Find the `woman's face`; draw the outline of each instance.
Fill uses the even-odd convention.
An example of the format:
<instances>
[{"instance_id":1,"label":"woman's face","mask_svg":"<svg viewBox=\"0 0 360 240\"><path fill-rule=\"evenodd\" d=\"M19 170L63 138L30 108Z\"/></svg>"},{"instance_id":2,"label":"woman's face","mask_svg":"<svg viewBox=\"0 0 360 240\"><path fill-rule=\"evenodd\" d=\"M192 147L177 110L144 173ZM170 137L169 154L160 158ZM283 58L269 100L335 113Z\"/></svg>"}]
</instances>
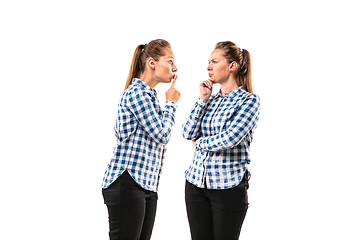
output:
<instances>
[{"instance_id":1,"label":"woman's face","mask_svg":"<svg viewBox=\"0 0 360 240\"><path fill-rule=\"evenodd\" d=\"M176 73L177 69L175 65L175 58L174 54L170 48L166 48L164 49L165 55L160 57L155 63L155 74L159 82L166 83L170 83L175 76L175 71Z\"/></svg>"},{"instance_id":2,"label":"woman's face","mask_svg":"<svg viewBox=\"0 0 360 240\"><path fill-rule=\"evenodd\" d=\"M223 56L224 50L219 49L215 49L211 54L209 60L209 64L207 68L208 72L209 78L212 79L213 83L224 83L230 76L230 65L227 61L227 59Z\"/></svg>"}]
</instances>

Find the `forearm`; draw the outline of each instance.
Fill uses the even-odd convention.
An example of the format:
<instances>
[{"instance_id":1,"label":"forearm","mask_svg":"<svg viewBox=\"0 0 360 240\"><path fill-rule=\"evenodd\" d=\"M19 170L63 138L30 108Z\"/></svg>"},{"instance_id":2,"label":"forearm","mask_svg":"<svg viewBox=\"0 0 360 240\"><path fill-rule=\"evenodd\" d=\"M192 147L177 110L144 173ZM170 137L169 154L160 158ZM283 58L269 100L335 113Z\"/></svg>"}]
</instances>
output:
<instances>
[{"instance_id":1,"label":"forearm","mask_svg":"<svg viewBox=\"0 0 360 240\"><path fill-rule=\"evenodd\" d=\"M153 141L157 142L159 144L167 144L169 140L172 128L175 122L175 116L177 105L173 102L167 101L164 109L160 114L158 107L155 108L154 103L150 96L145 93L141 92L138 94L134 94L130 96L127 102L127 108L132 114L136 119L141 128L145 131L147 135L151 137Z\"/></svg>"},{"instance_id":2,"label":"forearm","mask_svg":"<svg viewBox=\"0 0 360 240\"><path fill-rule=\"evenodd\" d=\"M161 124L155 123L154 123L150 129L149 127L146 131L152 138L152 139L160 144L164 144L164 145L168 143L170 139L172 129L175 123L175 117L177 106L174 102L170 101L167 101L161 117Z\"/></svg>"},{"instance_id":3,"label":"forearm","mask_svg":"<svg viewBox=\"0 0 360 240\"><path fill-rule=\"evenodd\" d=\"M185 120L182 126L182 134L184 138L188 140L192 140L198 138L200 134L200 130L202 118L205 112L206 101L200 99L199 98L197 102L196 102L191 110L189 115Z\"/></svg>"}]
</instances>

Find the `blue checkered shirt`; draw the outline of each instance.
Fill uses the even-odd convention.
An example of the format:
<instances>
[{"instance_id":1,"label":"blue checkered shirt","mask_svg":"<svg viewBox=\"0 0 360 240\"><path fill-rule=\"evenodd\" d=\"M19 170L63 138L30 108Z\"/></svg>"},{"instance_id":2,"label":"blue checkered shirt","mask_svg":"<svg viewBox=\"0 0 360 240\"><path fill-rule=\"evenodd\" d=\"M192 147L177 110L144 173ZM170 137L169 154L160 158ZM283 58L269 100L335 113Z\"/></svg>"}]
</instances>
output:
<instances>
[{"instance_id":1,"label":"blue checkered shirt","mask_svg":"<svg viewBox=\"0 0 360 240\"><path fill-rule=\"evenodd\" d=\"M245 173L250 162L250 144L253 138L253 133L256 127L259 117L260 105L260 100L257 95L246 92L240 87L222 96L221 92L211 95L208 101L198 100L193 107L189 115L182 126L182 133L184 138L188 140L196 139L196 147L190 167L186 170L185 174L186 180L200 188L205 188L205 178L206 180L206 187L210 189L225 189L237 186L241 181Z\"/></svg>"},{"instance_id":2,"label":"blue checkered shirt","mask_svg":"<svg viewBox=\"0 0 360 240\"><path fill-rule=\"evenodd\" d=\"M134 180L144 189L156 192L158 190L159 178L161 174L166 146L169 140L172 128L175 122L175 114L177 106L174 102L168 101L165 104L164 110L161 109L159 102L156 96L156 92L140 79L134 78L132 83L123 93L118 105L118 115L115 126L115 133L117 140L117 145L114 149L111 161L108 165L102 181L102 188L108 188L126 169Z\"/></svg>"}]
</instances>

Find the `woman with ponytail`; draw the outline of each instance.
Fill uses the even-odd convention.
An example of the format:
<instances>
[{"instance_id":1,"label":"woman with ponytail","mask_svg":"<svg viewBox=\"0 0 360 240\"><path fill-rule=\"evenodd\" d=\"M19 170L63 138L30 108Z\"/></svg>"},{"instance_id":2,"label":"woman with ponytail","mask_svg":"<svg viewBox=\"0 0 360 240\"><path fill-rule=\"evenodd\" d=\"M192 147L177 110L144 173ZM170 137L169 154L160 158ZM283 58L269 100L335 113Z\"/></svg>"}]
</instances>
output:
<instances>
[{"instance_id":1,"label":"woman with ponytail","mask_svg":"<svg viewBox=\"0 0 360 240\"><path fill-rule=\"evenodd\" d=\"M248 182L250 175L248 168L250 161L250 145L259 118L260 102L259 97L253 93L251 78L251 64L249 51L238 47L232 42L227 41L216 44L215 49L210 56L208 69L209 79L202 82L199 87L200 97L191 110L190 114L185 121L182 127L182 133L184 138L193 142L195 150L192 162L186 173L185 199L192 240L206 239L219 240L234 240L239 238L241 227L247 211L248 203L247 190L249 186ZM220 91L212 95L213 84L220 84Z\"/></svg>"},{"instance_id":2,"label":"woman with ponytail","mask_svg":"<svg viewBox=\"0 0 360 240\"><path fill-rule=\"evenodd\" d=\"M174 62L175 57L168 42L159 38L144 45L139 45L135 50L125 88L118 105L118 115L115 126L115 133L117 140L117 144L114 150L112 159L108 165L102 181L102 191L104 202L107 206L109 219L109 233L110 239L150 239L153 227L156 212L157 200L157 191L167 144L170 138L171 131L174 124L177 105L176 104L180 96L179 92L175 87L177 69ZM164 109L161 109L154 87L159 83L171 83L170 89L166 91L166 101Z\"/></svg>"}]
</instances>

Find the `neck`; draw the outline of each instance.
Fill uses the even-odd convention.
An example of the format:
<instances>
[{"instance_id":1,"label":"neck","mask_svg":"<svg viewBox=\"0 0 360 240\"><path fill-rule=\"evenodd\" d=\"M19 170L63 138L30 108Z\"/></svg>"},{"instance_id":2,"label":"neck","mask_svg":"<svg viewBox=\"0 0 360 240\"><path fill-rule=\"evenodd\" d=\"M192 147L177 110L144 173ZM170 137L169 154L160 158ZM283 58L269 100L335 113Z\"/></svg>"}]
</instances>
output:
<instances>
[{"instance_id":1,"label":"neck","mask_svg":"<svg viewBox=\"0 0 360 240\"><path fill-rule=\"evenodd\" d=\"M147 71L145 71L140 77L141 80L147 84L150 88L154 89L158 83L154 77L147 73Z\"/></svg>"},{"instance_id":2,"label":"neck","mask_svg":"<svg viewBox=\"0 0 360 240\"><path fill-rule=\"evenodd\" d=\"M231 77L225 82L220 84L220 89L221 93L223 96L228 93L238 88L239 86L237 84L235 79Z\"/></svg>"}]
</instances>

